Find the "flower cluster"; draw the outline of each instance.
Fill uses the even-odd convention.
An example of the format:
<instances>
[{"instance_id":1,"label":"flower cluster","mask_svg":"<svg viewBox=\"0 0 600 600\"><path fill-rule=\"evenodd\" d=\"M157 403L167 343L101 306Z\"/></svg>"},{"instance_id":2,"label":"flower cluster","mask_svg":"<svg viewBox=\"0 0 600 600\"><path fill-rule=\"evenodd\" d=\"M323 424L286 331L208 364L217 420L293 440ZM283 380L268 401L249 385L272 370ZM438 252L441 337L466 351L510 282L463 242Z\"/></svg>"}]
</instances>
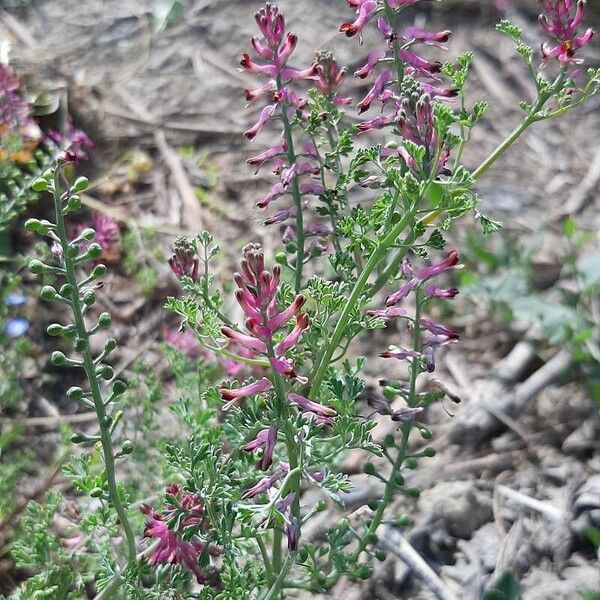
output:
<instances>
[{"instance_id":1,"label":"flower cluster","mask_svg":"<svg viewBox=\"0 0 600 600\"><path fill-rule=\"evenodd\" d=\"M224 336L241 347L249 349L256 355L264 355L276 373L290 379L297 379L293 361L284 355L296 344L308 326L308 315L300 312L305 300L304 295L297 295L293 302L285 309L280 312L277 306L277 297L281 276L281 269L277 264L271 273L265 270L264 255L259 244L248 244L244 249L244 257L241 263L242 272L234 274L234 280L237 286L235 297L247 318L245 324L248 334L240 332L228 326L223 326L221 330ZM224 408L228 408L239 399L266 391L272 387L271 381L265 377L247 385L233 389L221 388L221 396L228 401ZM274 336L295 316L295 327L277 343Z\"/></svg>"},{"instance_id":2,"label":"flower cluster","mask_svg":"<svg viewBox=\"0 0 600 600\"><path fill-rule=\"evenodd\" d=\"M46 142L60 150L59 158L66 162L77 164L88 159L88 150L94 148L95 144L84 131L75 127L72 118L69 117L65 131L60 132L53 130L49 131L46 138Z\"/></svg>"},{"instance_id":3,"label":"flower cluster","mask_svg":"<svg viewBox=\"0 0 600 600\"><path fill-rule=\"evenodd\" d=\"M181 487L175 484L171 484L166 489L166 493L175 502L167 504L163 513L159 513L146 503L142 505L141 510L147 517L143 538L147 541L153 540L157 543L151 550L149 563L153 566L164 564L179 564L193 573L199 583L204 583L207 575L201 571L198 562L199 557L206 547L209 556L217 556L222 554L222 549L209 543L210 529L205 517L205 509L203 500L199 495L182 491Z\"/></svg>"},{"instance_id":4,"label":"flower cluster","mask_svg":"<svg viewBox=\"0 0 600 600\"><path fill-rule=\"evenodd\" d=\"M267 3L263 9L256 13L255 18L264 39L253 37L251 43L258 60L252 59L249 54L244 54L241 63L243 70L267 77L267 81L254 90L245 90L246 99L251 102L261 99L267 102L254 125L243 134L246 138L252 140L273 119L278 116L284 121L284 129L280 142L246 161L257 170L270 162L273 172L280 178L257 203L258 208L268 208L274 200L291 195L295 198L294 202L282 207L265 220L266 225L284 223L306 207L309 196L318 196L325 191L321 183L314 178L320 173L316 148L311 141L303 142L298 152L294 149L290 123L294 117L304 120L306 116L303 111L307 101L294 90L294 84L302 80L312 80L317 88L330 97L333 106L350 103L349 98L336 98L336 92L345 74L329 53L319 53L313 63L305 69L289 67L288 62L297 45L297 36L291 32L286 32L284 18L276 6Z\"/></svg>"},{"instance_id":5,"label":"flower cluster","mask_svg":"<svg viewBox=\"0 0 600 600\"><path fill-rule=\"evenodd\" d=\"M456 288L443 289L429 283L431 279L446 271L457 268L458 262L458 254L454 249L440 262L415 272L409 262L405 260L402 267L406 282L395 292L387 297L385 309L369 311L370 315L386 319L397 318L409 318L406 310L398 306L411 292L417 292L417 302L421 302L421 298L453 299L459 292ZM393 358L403 360L423 360L427 372L433 372L435 368L434 349L459 340L459 335L445 326L423 317L419 317L419 323L413 321L412 326L421 329L420 347L409 350L401 347L393 347L379 355L384 358Z\"/></svg>"},{"instance_id":6,"label":"flower cluster","mask_svg":"<svg viewBox=\"0 0 600 600\"><path fill-rule=\"evenodd\" d=\"M555 59L564 64L582 63L582 59L576 57L577 50L590 42L595 32L591 27L578 36L578 28L583 21L586 2L582 0L541 0L543 13L539 17L540 24L553 40L554 45L547 43L542 44L541 51L544 60Z\"/></svg>"},{"instance_id":7,"label":"flower cluster","mask_svg":"<svg viewBox=\"0 0 600 600\"><path fill-rule=\"evenodd\" d=\"M196 281L198 277L199 261L194 243L188 240L185 236L177 238L173 245L173 253L168 262L173 273L180 279L184 277L190 278L192 281Z\"/></svg>"},{"instance_id":8,"label":"flower cluster","mask_svg":"<svg viewBox=\"0 0 600 600\"><path fill-rule=\"evenodd\" d=\"M377 18L377 26L386 43L386 48L378 48L369 53L365 63L353 75L365 80L378 72L374 82L365 96L357 105L359 114L367 112L376 100L382 105L382 114L359 124L357 129L362 133L394 125L401 138L425 148L428 170L442 168L447 158L448 152L436 135L432 98L446 99L456 97L457 91L442 85L441 62L426 60L414 50L414 45L421 44L445 49L443 45L451 35L450 31L429 32L411 26L401 32L396 29L396 14L408 5L416 4L419 0L386 0L384 14ZM356 21L341 24L340 30L348 36L361 35L366 24L379 13L377 1L372 0L348 0L357 9ZM404 147L397 150L384 149L385 154L396 154L402 158L409 168L416 169L418 165ZM389 68L391 63L396 64L396 69ZM431 162L437 156L437 164ZM384 68L378 70L380 63ZM393 13L393 19L387 17Z\"/></svg>"}]
</instances>

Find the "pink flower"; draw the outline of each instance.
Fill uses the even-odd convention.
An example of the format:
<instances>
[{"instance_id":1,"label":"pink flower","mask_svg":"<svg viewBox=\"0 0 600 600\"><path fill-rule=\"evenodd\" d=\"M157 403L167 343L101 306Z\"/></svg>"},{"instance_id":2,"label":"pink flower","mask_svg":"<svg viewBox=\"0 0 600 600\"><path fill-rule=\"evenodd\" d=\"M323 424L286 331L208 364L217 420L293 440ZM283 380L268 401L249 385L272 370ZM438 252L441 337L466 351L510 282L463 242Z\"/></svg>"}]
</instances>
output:
<instances>
[{"instance_id":1,"label":"pink flower","mask_svg":"<svg viewBox=\"0 0 600 600\"><path fill-rule=\"evenodd\" d=\"M273 104L272 105L268 105L262 109L258 119L256 123L248 130L244 132L244 136L248 139L254 139L258 133L262 130L266 123L271 119L275 112L277 105Z\"/></svg>"},{"instance_id":2,"label":"pink flower","mask_svg":"<svg viewBox=\"0 0 600 600\"><path fill-rule=\"evenodd\" d=\"M273 425L267 429L260 431L257 435L255 439L242 446L242 450L249 452L253 452L259 448L263 448L263 454L258 464L258 468L261 470L267 470L272 463L273 459L273 454L277 440L277 427Z\"/></svg>"},{"instance_id":3,"label":"pink flower","mask_svg":"<svg viewBox=\"0 0 600 600\"><path fill-rule=\"evenodd\" d=\"M409 350L402 348L394 347L389 350L381 353L378 355L383 358L394 358L400 360L408 358L417 358L421 355L419 353L413 350Z\"/></svg>"},{"instance_id":4,"label":"pink flower","mask_svg":"<svg viewBox=\"0 0 600 600\"><path fill-rule=\"evenodd\" d=\"M341 25L339 29L342 32L346 34L346 36L351 37L358 33L362 44L362 31L364 27L369 21L375 13L377 9L377 2L374 0L364 0L358 7L358 12L356 20L353 22L346 22Z\"/></svg>"},{"instance_id":5,"label":"pink flower","mask_svg":"<svg viewBox=\"0 0 600 600\"><path fill-rule=\"evenodd\" d=\"M144 541L155 540L156 544L152 549L149 563L152 567L162 564L179 564L193 573L200 584L206 582L206 575L199 569L198 558L207 546L208 541L201 541L200 534L205 535L210 532L209 526L204 517L204 506L201 496L190 493L182 493L180 487L176 485L167 486L167 493L176 498L178 506L167 504L165 514L161 514L145 503L140 509L147 517L144 533ZM215 556L222 554L222 549L215 546L208 545L208 555Z\"/></svg>"},{"instance_id":6,"label":"pink flower","mask_svg":"<svg viewBox=\"0 0 600 600\"><path fill-rule=\"evenodd\" d=\"M440 262L420 270L417 274L416 277L421 280L425 280L438 275L448 270L454 269L458 264L459 258L457 250L452 250L447 253L445 258Z\"/></svg>"},{"instance_id":7,"label":"pink flower","mask_svg":"<svg viewBox=\"0 0 600 600\"><path fill-rule=\"evenodd\" d=\"M386 68L378 77L372 87L364 98L358 103L357 107L360 114L368 110L374 99L382 93L388 83L392 82L392 71Z\"/></svg>"},{"instance_id":8,"label":"pink flower","mask_svg":"<svg viewBox=\"0 0 600 600\"><path fill-rule=\"evenodd\" d=\"M242 499L247 499L252 498L271 489L275 483L287 475L289 468L285 463L280 463L279 467L271 476L263 478L263 479L253 486L245 491L242 495Z\"/></svg>"},{"instance_id":9,"label":"pink flower","mask_svg":"<svg viewBox=\"0 0 600 600\"><path fill-rule=\"evenodd\" d=\"M169 260L169 265L172 271L178 278L187 277L195 281L198 276L199 260L196 254L196 247L184 237L179 237L173 245L173 254Z\"/></svg>"},{"instance_id":10,"label":"pink flower","mask_svg":"<svg viewBox=\"0 0 600 600\"><path fill-rule=\"evenodd\" d=\"M337 413L334 409L315 402L299 394L292 392L288 394L288 399L294 404L298 406L305 411L313 414L317 416L329 418L335 417Z\"/></svg>"},{"instance_id":11,"label":"pink flower","mask_svg":"<svg viewBox=\"0 0 600 600\"><path fill-rule=\"evenodd\" d=\"M362 67L355 71L354 76L363 79L369 76L372 72L375 67L386 55L386 51L383 49L376 49L369 53L366 63Z\"/></svg>"},{"instance_id":12,"label":"pink flower","mask_svg":"<svg viewBox=\"0 0 600 600\"><path fill-rule=\"evenodd\" d=\"M438 32L428 32L416 27L409 27L404 32L401 37L408 42L412 41L436 46L444 49L443 43L448 41L451 34L451 30L447 30Z\"/></svg>"},{"instance_id":13,"label":"pink flower","mask_svg":"<svg viewBox=\"0 0 600 600\"><path fill-rule=\"evenodd\" d=\"M553 46L547 43L542 44L542 59L547 60L554 57L562 64L581 63L582 59L576 58L576 50L589 43L594 34L594 30L589 28L582 35L577 35L577 30L584 18L585 6L585 0L578 0L575 4L574 0L542 0L542 13L539 18L540 24L557 44Z\"/></svg>"},{"instance_id":14,"label":"pink flower","mask_svg":"<svg viewBox=\"0 0 600 600\"><path fill-rule=\"evenodd\" d=\"M236 402L241 399L259 394L272 388L272 384L270 380L265 377L254 382L238 388L220 388L220 394L223 399L229 401L223 406L223 410L227 410Z\"/></svg>"}]
</instances>

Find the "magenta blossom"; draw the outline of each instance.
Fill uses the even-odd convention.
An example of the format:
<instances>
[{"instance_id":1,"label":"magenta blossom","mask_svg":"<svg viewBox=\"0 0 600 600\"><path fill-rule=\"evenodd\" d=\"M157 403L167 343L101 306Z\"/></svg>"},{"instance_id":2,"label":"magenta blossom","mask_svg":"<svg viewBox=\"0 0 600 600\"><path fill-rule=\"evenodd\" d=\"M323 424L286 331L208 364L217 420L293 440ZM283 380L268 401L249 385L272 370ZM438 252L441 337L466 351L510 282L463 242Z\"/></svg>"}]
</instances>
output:
<instances>
[{"instance_id":1,"label":"magenta blossom","mask_svg":"<svg viewBox=\"0 0 600 600\"><path fill-rule=\"evenodd\" d=\"M154 540L158 543L151 550L149 564L153 567L164 564L179 564L193 573L200 584L205 583L207 577L200 569L198 562L200 556L208 545L208 555L215 556L222 554L222 549L208 544L210 528L205 518L204 504L202 499L199 495L182 491L178 485L171 485L166 488L167 493L175 498L177 502L177 507L168 503L164 514L159 513L147 504L142 505L141 510L147 517L144 533L144 540Z\"/></svg>"},{"instance_id":2,"label":"magenta blossom","mask_svg":"<svg viewBox=\"0 0 600 600\"><path fill-rule=\"evenodd\" d=\"M173 254L169 260L169 265L173 273L179 278L187 277L195 281L198 276L199 261L194 244L184 237L179 237L173 245Z\"/></svg>"},{"instance_id":3,"label":"magenta blossom","mask_svg":"<svg viewBox=\"0 0 600 600\"><path fill-rule=\"evenodd\" d=\"M576 57L577 50L590 42L594 34L594 30L590 28L578 35L577 29L583 21L586 4L585 0L541 0L543 13L539 16L539 22L549 36L551 36L556 45L546 43L542 44L541 53L544 60L555 58L562 64L582 63L582 59Z\"/></svg>"},{"instance_id":4,"label":"magenta blossom","mask_svg":"<svg viewBox=\"0 0 600 600\"><path fill-rule=\"evenodd\" d=\"M249 452L253 452L259 448L263 448L263 454L258 464L258 468L261 470L267 470L273 461L273 454L277 440L277 427L273 425L267 429L263 430L258 433L255 439L242 446L242 450Z\"/></svg>"}]
</instances>

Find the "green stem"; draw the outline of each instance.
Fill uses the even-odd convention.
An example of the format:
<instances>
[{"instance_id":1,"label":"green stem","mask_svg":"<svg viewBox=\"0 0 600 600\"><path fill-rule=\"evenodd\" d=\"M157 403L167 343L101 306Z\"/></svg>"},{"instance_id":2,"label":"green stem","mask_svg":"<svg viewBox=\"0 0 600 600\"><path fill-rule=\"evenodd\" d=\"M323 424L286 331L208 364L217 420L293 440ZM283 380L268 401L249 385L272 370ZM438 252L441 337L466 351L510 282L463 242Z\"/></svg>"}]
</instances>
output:
<instances>
[{"instance_id":1,"label":"green stem","mask_svg":"<svg viewBox=\"0 0 600 600\"><path fill-rule=\"evenodd\" d=\"M318 396L319 390L334 352L344 335L353 310L360 299L370 275L384 257L389 247L395 243L398 237L403 231L414 219L417 208L417 204L399 221L379 244L371 255L355 284L351 294L346 303L330 339L321 357L312 380L309 398L313 400Z\"/></svg>"},{"instance_id":2,"label":"green stem","mask_svg":"<svg viewBox=\"0 0 600 600\"><path fill-rule=\"evenodd\" d=\"M373 517L369 527L366 533L360 541L358 547L352 557L352 562L355 563L366 548L371 538L375 534L383 519L385 510L393 498L397 484L395 480L395 475L401 467L405 458L410 431L412 426L409 422L402 426L402 436L396 459L394 462L390 476L385 487L383 496Z\"/></svg>"},{"instance_id":3,"label":"green stem","mask_svg":"<svg viewBox=\"0 0 600 600\"><path fill-rule=\"evenodd\" d=\"M296 243L295 288L296 293L300 292L302 288L302 278L305 253L305 240L303 220L302 199L297 177L293 177L290 185L296 209L295 222L296 220ZM288 115L288 103L284 101L281 104L281 113L284 130L284 136L287 146L287 154L288 162L290 167L296 163L297 159L295 152L291 126ZM281 81L277 79L278 90L281 90L282 86Z\"/></svg>"},{"instance_id":4,"label":"green stem","mask_svg":"<svg viewBox=\"0 0 600 600\"><path fill-rule=\"evenodd\" d=\"M98 420L101 441L106 473L107 486L109 499L117 514L126 539L128 558L130 564L136 562L136 550L135 537L125 509L119 497L115 474L115 462L114 453L110 431L110 423L108 419L95 369L94 361L90 350L89 339L89 333L85 324L80 297L80 292L73 263L68 254L69 246L62 206L59 181L57 176L54 183L54 197L57 232L62 247L67 283L71 285L73 290L71 305L78 337L84 341L83 348L81 354L83 365L90 387L91 394Z\"/></svg>"},{"instance_id":5,"label":"green stem","mask_svg":"<svg viewBox=\"0 0 600 600\"><path fill-rule=\"evenodd\" d=\"M274 577L273 568L265 544L259 534L255 538L259 547L262 558L264 563L265 569L269 583L271 585L274 581Z\"/></svg>"}]
</instances>

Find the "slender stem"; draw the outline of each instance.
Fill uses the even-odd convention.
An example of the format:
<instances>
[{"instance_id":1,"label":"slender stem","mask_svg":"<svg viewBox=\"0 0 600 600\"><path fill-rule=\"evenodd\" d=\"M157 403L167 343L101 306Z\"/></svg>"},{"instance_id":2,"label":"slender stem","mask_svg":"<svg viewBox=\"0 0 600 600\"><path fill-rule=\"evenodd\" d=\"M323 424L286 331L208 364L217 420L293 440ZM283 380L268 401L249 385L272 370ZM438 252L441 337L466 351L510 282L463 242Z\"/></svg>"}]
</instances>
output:
<instances>
[{"instance_id":1,"label":"slender stem","mask_svg":"<svg viewBox=\"0 0 600 600\"><path fill-rule=\"evenodd\" d=\"M136 550L135 537L125 509L119 497L115 474L115 462L114 453L110 431L110 424L102 397L89 344L89 333L85 324L80 298L80 292L73 262L68 256L69 244L62 207L59 180L56 176L54 184L54 197L57 232L62 247L65 267L65 276L67 283L71 285L73 290L71 304L77 335L84 341L81 353L84 368L90 387L91 394L98 420L105 467L109 499L119 518L126 540L129 564L136 561Z\"/></svg>"},{"instance_id":2,"label":"slender stem","mask_svg":"<svg viewBox=\"0 0 600 600\"><path fill-rule=\"evenodd\" d=\"M414 218L417 208L417 203L413 208L408 212L404 216L378 245L371 255L355 284L351 294L346 303L330 339L321 357L312 380L309 398L313 400L317 397L321 385L334 352L338 346L344 334L352 313L360 299L367 284L370 275L384 257L388 248L396 242L398 237Z\"/></svg>"},{"instance_id":3,"label":"slender stem","mask_svg":"<svg viewBox=\"0 0 600 600\"><path fill-rule=\"evenodd\" d=\"M475 180L480 179L495 162L512 146L535 120L535 119L532 115L528 115L511 133L480 165L472 174L472 176Z\"/></svg>"},{"instance_id":4,"label":"slender stem","mask_svg":"<svg viewBox=\"0 0 600 600\"><path fill-rule=\"evenodd\" d=\"M395 35L392 44L394 60L397 76L397 82L399 90L401 91L402 82L404 78L404 73L405 69L403 61L400 59L399 54L401 48L397 37ZM390 26L395 30L396 22L396 13L389 5L388 0L384 0L384 7L386 18Z\"/></svg>"},{"instance_id":5,"label":"slender stem","mask_svg":"<svg viewBox=\"0 0 600 600\"><path fill-rule=\"evenodd\" d=\"M274 577L272 565L265 544L260 535L257 535L255 539L259 547L262 558L269 583L271 585L274 581Z\"/></svg>"},{"instance_id":6,"label":"slender stem","mask_svg":"<svg viewBox=\"0 0 600 600\"><path fill-rule=\"evenodd\" d=\"M402 436L397 456L394 462L390 476L384 489L384 493L367 531L360 541L358 547L352 557L352 562L355 563L366 548L372 535L375 534L384 517L385 510L393 498L397 484L395 480L395 475L402 465L405 458L410 431L412 426L409 422L402 426Z\"/></svg>"},{"instance_id":7,"label":"slender stem","mask_svg":"<svg viewBox=\"0 0 600 600\"><path fill-rule=\"evenodd\" d=\"M290 184L296 209L296 244L297 250L296 254L295 275L295 290L297 294L302 290L302 278L305 253L305 239L303 219L302 199L297 177L293 177ZM284 101L281 104L281 113L284 130L284 136L287 146L287 154L288 162L290 167L296 163L297 159L295 152L290 120L288 116L288 103ZM283 87L278 77L277 83L279 91Z\"/></svg>"}]
</instances>

